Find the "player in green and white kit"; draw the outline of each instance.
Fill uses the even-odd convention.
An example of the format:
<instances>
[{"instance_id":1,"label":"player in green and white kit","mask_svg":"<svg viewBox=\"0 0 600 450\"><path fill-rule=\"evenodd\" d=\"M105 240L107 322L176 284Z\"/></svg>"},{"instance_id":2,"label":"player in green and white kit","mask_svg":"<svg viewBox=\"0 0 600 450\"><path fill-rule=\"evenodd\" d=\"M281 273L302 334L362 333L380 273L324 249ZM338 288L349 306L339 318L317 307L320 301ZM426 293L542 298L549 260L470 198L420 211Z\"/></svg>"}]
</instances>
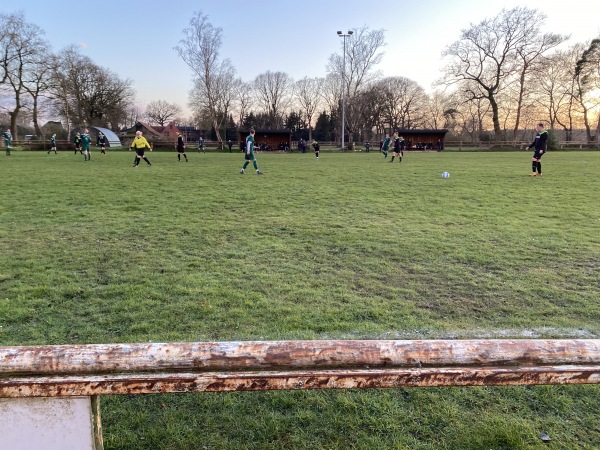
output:
<instances>
[{"instance_id":1,"label":"player in green and white kit","mask_svg":"<svg viewBox=\"0 0 600 450\"><path fill-rule=\"evenodd\" d=\"M240 174L244 174L246 168L252 160L252 162L257 175L262 175L263 173L259 170L254 153L254 140L255 130L251 128L249 136L246 139L245 163L240 171Z\"/></svg>"},{"instance_id":2,"label":"player in green and white kit","mask_svg":"<svg viewBox=\"0 0 600 450\"><path fill-rule=\"evenodd\" d=\"M81 145L82 151L84 155L84 161L92 160L91 159L91 152L90 150L91 138L89 134L89 130L85 129L83 135L82 133L80 137L81 139Z\"/></svg>"},{"instance_id":3,"label":"player in green and white kit","mask_svg":"<svg viewBox=\"0 0 600 450\"><path fill-rule=\"evenodd\" d=\"M56 139L56 134L53 134L50 139L50 143L51 147L49 151L46 153L50 154L50 152L54 151L55 154L57 154Z\"/></svg>"},{"instance_id":4,"label":"player in green and white kit","mask_svg":"<svg viewBox=\"0 0 600 450\"><path fill-rule=\"evenodd\" d=\"M11 154L12 140L12 135L9 128L3 134L5 144L6 152L6 156L10 156Z\"/></svg>"},{"instance_id":5,"label":"player in green and white kit","mask_svg":"<svg viewBox=\"0 0 600 450\"><path fill-rule=\"evenodd\" d=\"M384 159L387 158L390 144L391 140L389 133L386 133L385 138L383 142L382 151L384 155Z\"/></svg>"}]
</instances>

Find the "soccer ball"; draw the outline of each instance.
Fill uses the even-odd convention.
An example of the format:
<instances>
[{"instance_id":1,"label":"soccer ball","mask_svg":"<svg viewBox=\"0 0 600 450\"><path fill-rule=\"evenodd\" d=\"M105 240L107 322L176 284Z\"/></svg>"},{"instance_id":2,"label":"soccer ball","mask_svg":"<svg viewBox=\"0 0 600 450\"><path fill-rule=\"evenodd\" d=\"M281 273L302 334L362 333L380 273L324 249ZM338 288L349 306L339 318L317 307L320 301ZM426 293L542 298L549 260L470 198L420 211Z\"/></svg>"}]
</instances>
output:
<instances>
[{"instance_id":1,"label":"soccer ball","mask_svg":"<svg viewBox=\"0 0 600 450\"><path fill-rule=\"evenodd\" d=\"M442 172L442 178L449 178L450 175L449 172Z\"/></svg>"}]
</instances>

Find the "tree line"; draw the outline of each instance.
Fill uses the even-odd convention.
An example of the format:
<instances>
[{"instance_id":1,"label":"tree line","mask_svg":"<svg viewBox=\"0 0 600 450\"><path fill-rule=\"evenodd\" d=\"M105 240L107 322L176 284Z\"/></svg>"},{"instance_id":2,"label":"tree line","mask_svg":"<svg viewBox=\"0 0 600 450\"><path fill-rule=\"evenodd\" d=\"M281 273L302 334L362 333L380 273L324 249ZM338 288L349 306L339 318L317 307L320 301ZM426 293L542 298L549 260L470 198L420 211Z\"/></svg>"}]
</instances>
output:
<instances>
[{"instance_id":1,"label":"tree line","mask_svg":"<svg viewBox=\"0 0 600 450\"><path fill-rule=\"evenodd\" d=\"M174 50L191 70L193 83L188 105L194 117L182 118L182 107L164 100L151 101L142 112L135 105L135 94L132 81L96 64L73 46L53 54L41 28L26 21L22 13L0 14L0 89L3 109L10 119L10 127L15 136L19 115L30 118L37 135L42 135L39 123L40 117L58 117L70 130L72 126L103 126L116 131L143 119L161 127L173 119L209 131L218 142L231 138L230 130L253 127L266 129L289 128L296 138L341 141L341 101L345 98L345 121L343 129L348 142L377 139L388 130L399 128L447 128L456 137L473 141L484 139L500 141L522 139L537 122L545 122L551 130L562 130L565 139L571 140L575 130L584 129L587 141L597 140L600 133L600 39L568 45L568 36L543 31L545 17L539 10L517 7L500 13L462 30L457 41L447 46L442 55L446 64L433 92L429 93L415 81L402 76L385 76L376 68L383 56L385 33L383 29L373 30L366 26L356 28L339 51L329 57L324 77L294 79L283 71L268 71L249 81L242 80L231 61L221 55L223 29L213 25L202 11L194 13Z\"/></svg>"}]
</instances>

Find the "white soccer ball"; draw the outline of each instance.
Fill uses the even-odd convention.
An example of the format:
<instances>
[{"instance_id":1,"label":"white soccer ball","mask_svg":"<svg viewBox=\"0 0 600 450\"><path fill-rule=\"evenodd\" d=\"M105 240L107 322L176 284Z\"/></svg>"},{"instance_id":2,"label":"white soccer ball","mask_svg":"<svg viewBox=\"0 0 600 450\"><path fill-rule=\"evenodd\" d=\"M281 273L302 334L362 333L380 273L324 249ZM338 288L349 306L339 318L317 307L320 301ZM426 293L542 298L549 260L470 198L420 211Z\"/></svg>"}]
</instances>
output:
<instances>
[{"instance_id":1,"label":"white soccer ball","mask_svg":"<svg viewBox=\"0 0 600 450\"><path fill-rule=\"evenodd\" d=\"M449 178L450 175L449 172L445 172L447 171L443 172L442 173L442 178Z\"/></svg>"}]
</instances>

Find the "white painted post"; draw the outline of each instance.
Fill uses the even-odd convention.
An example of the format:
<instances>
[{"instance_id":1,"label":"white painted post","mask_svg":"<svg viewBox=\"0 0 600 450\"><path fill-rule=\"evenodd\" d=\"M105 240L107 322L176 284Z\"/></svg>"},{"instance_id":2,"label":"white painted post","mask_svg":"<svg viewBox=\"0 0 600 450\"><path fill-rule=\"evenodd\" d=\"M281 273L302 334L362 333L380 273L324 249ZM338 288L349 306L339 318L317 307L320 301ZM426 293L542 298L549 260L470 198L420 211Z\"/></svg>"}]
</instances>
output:
<instances>
[{"instance_id":1,"label":"white painted post","mask_svg":"<svg viewBox=\"0 0 600 450\"><path fill-rule=\"evenodd\" d=\"M97 436L97 422L95 417L98 407L96 400L92 401L90 397L49 398L45 397L36 397L32 398L0 398L0 449L5 450L39 449L50 450L103 450L102 438Z\"/></svg>"}]
</instances>

